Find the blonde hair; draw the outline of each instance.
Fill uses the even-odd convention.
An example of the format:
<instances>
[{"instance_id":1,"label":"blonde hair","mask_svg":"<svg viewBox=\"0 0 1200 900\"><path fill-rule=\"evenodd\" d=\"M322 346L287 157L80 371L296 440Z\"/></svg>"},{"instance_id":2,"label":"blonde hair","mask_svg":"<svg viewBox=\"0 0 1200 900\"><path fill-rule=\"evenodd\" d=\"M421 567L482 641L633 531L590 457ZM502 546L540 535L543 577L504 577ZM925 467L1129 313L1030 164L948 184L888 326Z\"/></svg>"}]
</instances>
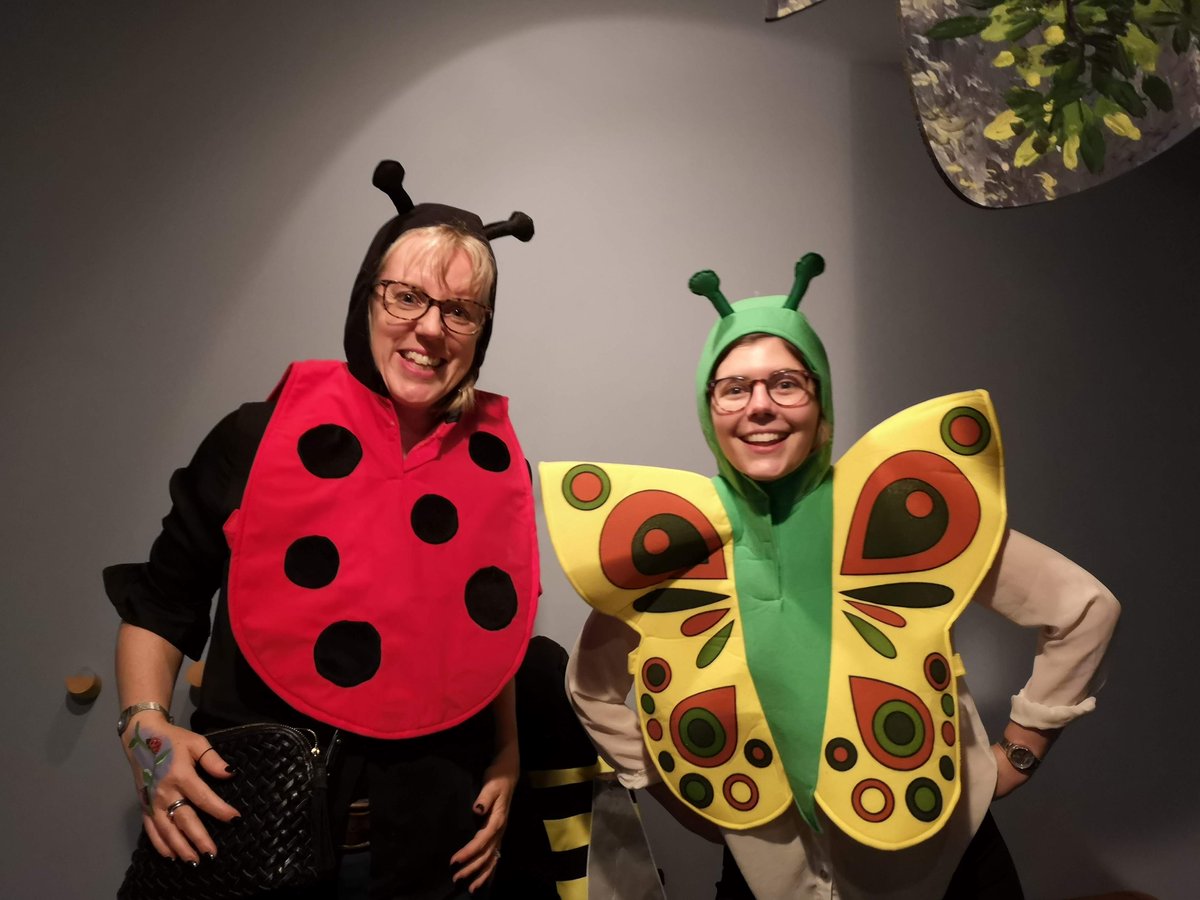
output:
<instances>
[{"instance_id":1,"label":"blonde hair","mask_svg":"<svg viewBox=\"0 0 1200 900\"><path fill-rule=\"evenodd\" d=\"M472 272L469 286L472 296L464 299L473 299L491 309L496 270L493 257L488 246L474 234L448 223L411 229L402 233L387 249L381 258L378 271L382 271L391 255L401 247L420 242L420 246L414 248L410 260L414 266L435 273L440 280L445 282L454 259L461 253L466 255ZM474 362L457 388L437 403L443 416L456 417L469 412L475 404L475 386L479 372ZM372 313L368 306L368 322Z\"/></svg>"}]
</instances>

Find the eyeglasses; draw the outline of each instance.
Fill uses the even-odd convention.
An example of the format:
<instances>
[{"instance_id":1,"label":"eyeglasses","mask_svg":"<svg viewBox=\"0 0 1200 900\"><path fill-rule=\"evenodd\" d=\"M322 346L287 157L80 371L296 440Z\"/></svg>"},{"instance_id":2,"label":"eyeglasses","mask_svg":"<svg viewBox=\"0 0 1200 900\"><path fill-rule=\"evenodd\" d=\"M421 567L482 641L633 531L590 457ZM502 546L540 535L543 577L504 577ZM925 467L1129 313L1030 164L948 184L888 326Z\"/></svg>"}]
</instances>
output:
<instances>
[{"instance_id":1,"label":"eyeglasses","mask_svg":"<svg viewBox=\"0 0 1200 900\"><path fill-rule=\"evenodd\" d=\"M786 369L777 371L762 379L750 379L743 376L730 376L710 381L708 387L710 397L717 410L724 413L733 413L741 411L748 405L756 385L762 383L765 387L771 400L779 406L791 408L805 406L815 398L818 388L818 380L810 373L797 370Z\"/></svg>"},{"instance_id":2,"label":"eyeglasses","mask_svg":"<svg viewBox=\"0 0 1200 900\"><path fill-rule=\"evenodd\" d=\"M478 333L491 314L491 309L473 300L455 298L436 300L419 288L401 281L379 280L374 285L382 289L381 295L384 311L393 318L406 321L418 321L433 305L438 308L445 328L454 333L467 336Z\"/></svg>"}]
</instances>

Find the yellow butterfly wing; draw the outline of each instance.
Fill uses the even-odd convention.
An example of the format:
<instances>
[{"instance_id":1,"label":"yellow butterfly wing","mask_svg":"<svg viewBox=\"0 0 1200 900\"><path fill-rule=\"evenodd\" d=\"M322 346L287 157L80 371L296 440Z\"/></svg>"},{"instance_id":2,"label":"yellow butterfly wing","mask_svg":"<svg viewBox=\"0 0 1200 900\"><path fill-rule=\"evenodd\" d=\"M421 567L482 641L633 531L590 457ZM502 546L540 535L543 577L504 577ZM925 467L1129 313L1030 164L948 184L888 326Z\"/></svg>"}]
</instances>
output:
<instances>
[{"instance_id":1,"label":"yellow butterfly wing","mask_svg":"<svg viewBox=\"0 0 1200 900\"><path fill-rule=\"evenodd\" d=\"M832 644L829 695L816 800L836 825L862 843L883 849L901 849L927 839L945 824L960 797L960 730L956 678L964 670L950 643L950 628L990 568L1003 536L1005 525L1002 448L993 408L986 391L975 391L938 398L903 411L870 431L836 464L834 479L834 531Z\"/></svg>"},{"instance_id":2,"label":"yellow butterfly wing","mask_svg":"<svg viewBox=\"0 0 1200 900\"><path fill-rule=\"evenodd\" d=\"M668 788L699 814L725 828L743 829L766 823L785 810L793 798L747 667L734 579L731 523L711 481L697 474L657 468L568 462L540 464L542 498L550 535L563 570L579 594L595 609L626 622L642 636L638 649L630 654L639 718L652 759Z\"/></svg>"}]
</instances>

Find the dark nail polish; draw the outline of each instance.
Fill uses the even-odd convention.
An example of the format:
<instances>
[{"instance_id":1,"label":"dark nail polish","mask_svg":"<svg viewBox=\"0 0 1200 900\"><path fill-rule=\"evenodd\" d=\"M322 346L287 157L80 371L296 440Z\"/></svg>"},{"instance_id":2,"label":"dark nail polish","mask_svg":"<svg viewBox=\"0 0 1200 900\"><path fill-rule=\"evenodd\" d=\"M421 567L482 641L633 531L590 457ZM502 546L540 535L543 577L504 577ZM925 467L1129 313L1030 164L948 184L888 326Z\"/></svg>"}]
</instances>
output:
<instances>
[{"instance_id":1,"label":"dark nail polish","mask_svg":"<svg viewBox=\"0 0 1200 900\"><path fill-rule=\"evenodd\" d=\"M202 857L205 861L210 862L215 859L215 855L209 852L202 853Z\"/></svg>"},{"instance_id":2,"label":"dark nail polish","mask_svg":"<svg viewBox=\"0 0 1200 900\"><path fill-rule=\"evenodd\" d=\"M225 772L231 774L236 774L237 771L236 768L228 764L225 768Z\"/></svg>"},{"instance_id":3,"label":"dark nail polish","mask_svg":"<svg viewBox=\"0 0 1200 900\"><path fill-rule=\"evenodd\" d=\"M229 824L239 826L242 824L242 816L238 815L229 820Z\"/></svg>"},{"instance_id":4,"label":"dark nail polish","mask_svg":"<svg viewBox=\"0 0 1200 900\"><path fill-rule=\"evenodd\" d=\"M199 868L199 860L188 860L188 864L193 868Z\"/></svg>"}]
</instances>

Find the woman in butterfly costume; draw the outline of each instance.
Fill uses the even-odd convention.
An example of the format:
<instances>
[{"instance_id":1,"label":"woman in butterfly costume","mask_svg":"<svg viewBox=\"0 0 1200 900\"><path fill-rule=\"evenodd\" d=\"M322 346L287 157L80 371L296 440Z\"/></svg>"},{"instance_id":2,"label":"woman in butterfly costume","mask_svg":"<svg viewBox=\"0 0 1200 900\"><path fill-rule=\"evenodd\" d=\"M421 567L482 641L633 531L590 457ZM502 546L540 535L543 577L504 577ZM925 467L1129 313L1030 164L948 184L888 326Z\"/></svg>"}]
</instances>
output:
<instances>
[{"instance_id":1,"label":"woman in butterfly costume","mask_svg":"<svg viewBox=\"0 0 1200 900\"><path fill-rule=\"evenodd\" d=\"M352 802L369 801L369 876L362 871L367 854L342 855L341 884L320 884L302 897L368 896L376 900L445 900L483 889L496 864L518 766L513 679L529 641L539 588L530 476L507 414L507 398L474 389L491 333L497 275L490 239L509 234L528 241L534 226L523 213L489 226L468 210L410 200L399 163L385 160L375 171L374 184L389 195L398 212L375 235L353 284L344 332L345 361L293 362L267 402L247 403L219 423L171 484L173 506L146 562L106 568L104 587L123 620L118 637L117 671L123 711L118 728L140 792L145 837L138 852L156 852L196 867L223 865L199 812L227 823L237 815L196 774L229 778L224 762L200 732L269 721L312 729L324 749L336 728L341 740L329 758L329 804L333 834L347 851L362 850L364 834L346 832ZM193 731L173 724L167 709L183 654L198 659L212 631ZM214 621L210 624L211 597L220 588Z\"/></svg>"},{"instance_id":2,"label":"woman in butterfly costume","mask_svg":"<svg viewBox=\"0 0 1200 900\"><path fill-rule=\"evenodd\" d=\"M1015 869L987 811L989 802L1027 781L1061 726L1095 707L1088 689L1119 614L1116 600L1098 581L1059 554L1006 527L1000 435L988 395L979 390L936 398L877 425L832 466L833 394L825 349L798 306L810 280L824 268L819 255L799 261L791 294L728 303L713 272L699 272L689 284L721 313L700 356L696 386L700 423L719 467L717 477L634 466L558 463L541 466L543 502L558 557L577 591L594 607L572 659L567 682L581 720L626 787L657 787L688 813L716 825L756 898L1021 896ZM1024 626L1041 628L1032 677L1016 696L1002 741L990 744L962 677L965 668L950 644L950 625L971 599ZM637 712L623 705L632 688Z\"/></svg>"}]
</instances>

